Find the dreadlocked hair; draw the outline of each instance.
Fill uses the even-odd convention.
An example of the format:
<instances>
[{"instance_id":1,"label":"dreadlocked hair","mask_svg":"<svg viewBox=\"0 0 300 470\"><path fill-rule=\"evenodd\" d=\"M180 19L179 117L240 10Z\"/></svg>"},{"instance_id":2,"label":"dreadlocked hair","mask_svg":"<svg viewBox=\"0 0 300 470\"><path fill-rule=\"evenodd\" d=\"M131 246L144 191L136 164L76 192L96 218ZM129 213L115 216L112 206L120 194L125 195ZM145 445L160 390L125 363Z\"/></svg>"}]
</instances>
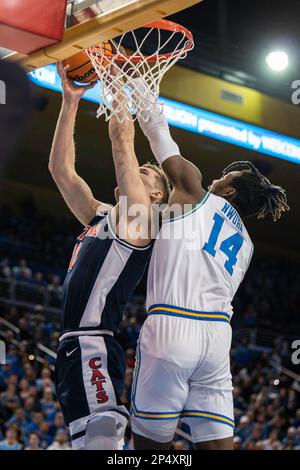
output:
<instances>
[{"instance_id":1,"label":"dreadlocked hair","mask_svg":"<svg viewBox=\"0 0 300 470\"><path fill-rule=\"evenodd\" d=\"M147 163L142 166L148 168L149 168L155 171L160 178L161 184L162 190L163 188L163 197L161 202L162 204L166 204L168 202L171 190L171 187L168 179L165 173L161 167L157 165L150 162L147 162Z\"/></svg>"},{"instance_id":2,"label":"dreadlocked hair","mask_svg":"<svg viewBox=\"0 0 300 470\"><path fill-rule=\"evenodd\" d=\"M260 172L251 162L245 161L239 161L231 164L222 171L223 176L232 171L242 171L242 175L233 179L231 184L236 191L238 193L232 202L235 207L243 218L247 218L255 215L259 219L264 219L269 213L275 222L281 217L282 213L291 210L287 203L287 198L285 190L279 186L274 185L264 176Z\"/></svg>"}]
</instances>

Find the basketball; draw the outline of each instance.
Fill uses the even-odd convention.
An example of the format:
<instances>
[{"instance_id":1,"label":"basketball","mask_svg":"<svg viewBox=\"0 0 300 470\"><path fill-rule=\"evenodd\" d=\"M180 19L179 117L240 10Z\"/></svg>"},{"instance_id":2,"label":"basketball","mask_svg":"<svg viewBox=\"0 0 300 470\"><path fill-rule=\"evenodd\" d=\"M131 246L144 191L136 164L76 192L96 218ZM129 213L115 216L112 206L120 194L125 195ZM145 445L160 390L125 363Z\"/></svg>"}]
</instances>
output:
<instances>
[{"instance_id":1,"label":"basketball","mask_svg":"<svg viewBox=\"0 0 300 470\"><path fill-rule=\"evenodd\" d=\"M68 78L69 78L73 81L84 83L90 83L94 82L98 80L98 76L86 52L83 50L78 53L64 60L63 63L64 66L69 65L70 67L67 73ZM101 48L96 46L96 49L103 50L110 52L113 51L111 43L108 41L101 44ZM109 61L104 61L103 65L106 67Z\"/></svg>"}]
</instances>

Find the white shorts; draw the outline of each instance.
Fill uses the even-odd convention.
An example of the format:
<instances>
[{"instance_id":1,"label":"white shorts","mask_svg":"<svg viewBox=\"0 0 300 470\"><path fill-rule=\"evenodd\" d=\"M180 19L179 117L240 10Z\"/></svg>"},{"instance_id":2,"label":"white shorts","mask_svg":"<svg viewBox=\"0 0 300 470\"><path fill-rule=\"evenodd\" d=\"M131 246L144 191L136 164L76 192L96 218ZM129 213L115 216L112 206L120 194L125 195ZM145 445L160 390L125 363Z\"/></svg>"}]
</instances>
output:
<instances>
[{"instance_id":1,"label":"white shorts","mask_svg":"<svg viewBox=\"0 0 300 470\"><path fill-rule=\"evenodd\" d=\"M230 369L230 350L232 334L230 322L199 320L170 316L166 314L149 315L143 326L137 349L136 362L132 393L132 431L157 442L171 442L180 417L190 426L193 442L205 442L233 436L234 424L232 385Z\"/></svg>"}]
</instances>

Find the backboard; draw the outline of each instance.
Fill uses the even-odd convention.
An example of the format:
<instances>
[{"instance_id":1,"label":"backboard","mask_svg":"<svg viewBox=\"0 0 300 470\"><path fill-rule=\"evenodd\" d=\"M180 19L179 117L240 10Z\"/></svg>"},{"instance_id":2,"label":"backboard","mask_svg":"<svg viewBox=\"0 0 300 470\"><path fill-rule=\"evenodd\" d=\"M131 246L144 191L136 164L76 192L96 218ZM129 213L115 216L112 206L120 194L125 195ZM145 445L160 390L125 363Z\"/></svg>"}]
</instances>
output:
<instances>
[{"instance_id":1,"label":"backboard","mask_svg":"<svg viewBox=\"0 0 300 470\"><path fill-rule=\"evenodd\" d=\"M100 42L114 38L125 32L131 31L151 22L185 9L198 3L203 0L69 0L67 9L66 22L63 41L39 50L27 56L16 52L6 55L4 59L19 62L28 72L43 66L63 60L75 54L79 51L87 48Z\"/></svg>"}]
</instances>

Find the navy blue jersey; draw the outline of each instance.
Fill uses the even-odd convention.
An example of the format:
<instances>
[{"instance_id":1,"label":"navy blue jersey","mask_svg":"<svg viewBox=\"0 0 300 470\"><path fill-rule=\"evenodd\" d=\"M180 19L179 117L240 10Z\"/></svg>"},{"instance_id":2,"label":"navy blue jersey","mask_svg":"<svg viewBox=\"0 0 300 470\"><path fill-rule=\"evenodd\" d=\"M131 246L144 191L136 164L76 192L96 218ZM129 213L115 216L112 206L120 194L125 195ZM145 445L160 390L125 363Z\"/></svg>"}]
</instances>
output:
<instances>
[{"instance_id":1,"label":"navy blue jersey","mask_svg":"<svg viewBox=\"0 0 300 470\"><path fill-rule=\"evenodd\" d=\"M144 248L135 247L128 243L118 239L114 234L109 223L109 214L97 212L96 216L77 239L68 271L63 287L62 333L71 331L107 329L115 332L122 318L122 313L124 308L135 288L141 279L148 264L152 249L151 245Z\"/></svg>"}]
</instances>

